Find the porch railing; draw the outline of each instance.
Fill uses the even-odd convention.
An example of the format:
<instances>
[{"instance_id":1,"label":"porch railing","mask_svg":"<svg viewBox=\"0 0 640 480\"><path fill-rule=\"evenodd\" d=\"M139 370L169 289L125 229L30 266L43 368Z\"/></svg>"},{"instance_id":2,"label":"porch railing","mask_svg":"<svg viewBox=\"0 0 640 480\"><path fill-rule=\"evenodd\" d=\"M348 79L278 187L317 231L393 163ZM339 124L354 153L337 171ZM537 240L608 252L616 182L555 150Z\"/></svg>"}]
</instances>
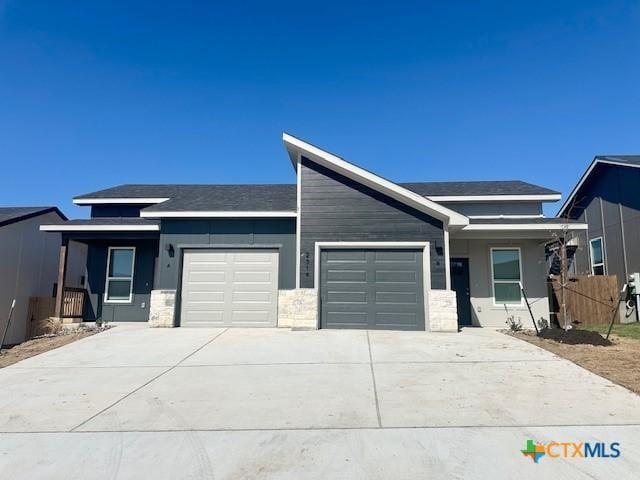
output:
<instances>
[{"instance_id":1,"label":"porch railing","mask_svg":"<svg viewBox=\"0 0 640 480\"><path fill-rule=\"evenodd\" d=\"M63 294L63 299L62 318L79 318L83 317L84 305L86 294L86 289L73 287L64 287Z\"/></svg>"}]
</instances>

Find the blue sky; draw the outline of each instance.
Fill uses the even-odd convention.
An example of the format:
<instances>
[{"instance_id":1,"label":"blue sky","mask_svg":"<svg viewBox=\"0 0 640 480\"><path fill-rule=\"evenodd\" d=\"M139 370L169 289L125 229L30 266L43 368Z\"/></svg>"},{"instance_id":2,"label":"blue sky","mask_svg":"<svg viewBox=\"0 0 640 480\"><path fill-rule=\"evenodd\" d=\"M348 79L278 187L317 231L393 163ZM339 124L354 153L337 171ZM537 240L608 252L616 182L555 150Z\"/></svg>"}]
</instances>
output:
<instances>
[{"instance_id":1,"label":"blue sky","mask_svg":"<svg viewBox=\"0 0 640 480\"><path fill-rule=\"evenodd\" d=\"M364 167L396 181L520 179L562 191L565 196L595 153L640 153L640 5L636 2L605 1L457 2L147 2L103 2L0 0L0 160L3 172L0 205L56 204L72 217L87 216L85 209L72 206L71 196L123 183L238 183L295 182L295 178L280 140L285 130L328 149ZM553 215L559 205L552 205L546 212Z\"/></svg>"}]
</instances>

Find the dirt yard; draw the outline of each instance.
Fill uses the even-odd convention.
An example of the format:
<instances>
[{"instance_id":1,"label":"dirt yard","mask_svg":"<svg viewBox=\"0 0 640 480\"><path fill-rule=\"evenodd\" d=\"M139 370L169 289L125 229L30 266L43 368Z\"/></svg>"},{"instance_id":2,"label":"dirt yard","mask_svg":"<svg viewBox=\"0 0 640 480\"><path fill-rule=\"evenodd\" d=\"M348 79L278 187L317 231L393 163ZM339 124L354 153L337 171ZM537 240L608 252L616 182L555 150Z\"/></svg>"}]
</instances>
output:
<instances>
[{"instance_id":1,"label":"dirt yard","mask_svg":"<svg viewBox=\"0 0 640 480\"><path fill-rule=\"evenodd\" d=\"M551 339L536 337L534 332L508 333L508 334L538 346L575 363L590 371L608 379L615 383L623 386L640 395L640 340L631 338L612 335L610 339L613 345L607 346L581 345L574 345L559 343Z\"/></svg>"},{"instance_id":2,"label":"dirt yard","mask_svg":"<svg viewBox=\"0 0 640 480\"><path fill-rule=\"evenodd\" d=\"M6 367L22 360L39 354L65 345L86 337L93 335L100 330L95 329L85 329L75 332L67 332L55 335L36 338L10 348L0 350L0 368Z\"/></svg>"}]
</instances>

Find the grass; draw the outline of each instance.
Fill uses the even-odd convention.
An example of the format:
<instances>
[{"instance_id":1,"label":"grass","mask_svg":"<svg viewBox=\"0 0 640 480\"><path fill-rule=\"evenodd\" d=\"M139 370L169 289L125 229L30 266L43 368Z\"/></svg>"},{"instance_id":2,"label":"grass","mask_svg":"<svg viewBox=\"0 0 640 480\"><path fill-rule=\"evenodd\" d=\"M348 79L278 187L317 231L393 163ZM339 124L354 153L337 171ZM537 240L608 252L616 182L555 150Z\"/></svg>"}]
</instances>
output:
<instances>
[{"instance_id":1,"label":"grass","mask_svg":"<svg viewBox=\"0 0 640 480\"><path fill-rule=\"evenodd\" d=\"M612 329L612 333L620 337L626 337L636 339L640 339L640 323L636 322L637 323L623 324L614 324ZM608 329L608 325L588 325L580 326L581 329L595 331L605 336Z\"/></svg>"}]
</instances>

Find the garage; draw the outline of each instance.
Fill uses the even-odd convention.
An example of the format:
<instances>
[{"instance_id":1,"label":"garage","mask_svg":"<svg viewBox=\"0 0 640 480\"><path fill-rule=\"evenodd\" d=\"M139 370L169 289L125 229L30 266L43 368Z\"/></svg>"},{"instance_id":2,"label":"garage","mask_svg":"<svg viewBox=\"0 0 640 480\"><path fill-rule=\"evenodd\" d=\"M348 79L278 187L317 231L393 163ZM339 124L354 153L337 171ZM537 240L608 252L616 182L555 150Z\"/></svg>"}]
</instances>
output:
<instances>
[{"instance_id":1,"label":"garage","mask_svg":"<svg viewBox=\"0 0 640 480\"><path fill-rule=\"evenodd\" d=\"M423 264L423 251L419 249L323 249L320 253L320 286L321 328L345 328L419 330L425 330Z\"/></svg>"},{"instance_id":2,"label":"garage","mask_svg":"<svg viewBox=\"0 0 640 480\"><path fill-rule=\"evenodd\" d=\"M190 327L275 327L277 322L278 268L278 251L256 249L210 250L188 250L184 251L181 292L180 325Z\"/></svg>"}]
</instances>

